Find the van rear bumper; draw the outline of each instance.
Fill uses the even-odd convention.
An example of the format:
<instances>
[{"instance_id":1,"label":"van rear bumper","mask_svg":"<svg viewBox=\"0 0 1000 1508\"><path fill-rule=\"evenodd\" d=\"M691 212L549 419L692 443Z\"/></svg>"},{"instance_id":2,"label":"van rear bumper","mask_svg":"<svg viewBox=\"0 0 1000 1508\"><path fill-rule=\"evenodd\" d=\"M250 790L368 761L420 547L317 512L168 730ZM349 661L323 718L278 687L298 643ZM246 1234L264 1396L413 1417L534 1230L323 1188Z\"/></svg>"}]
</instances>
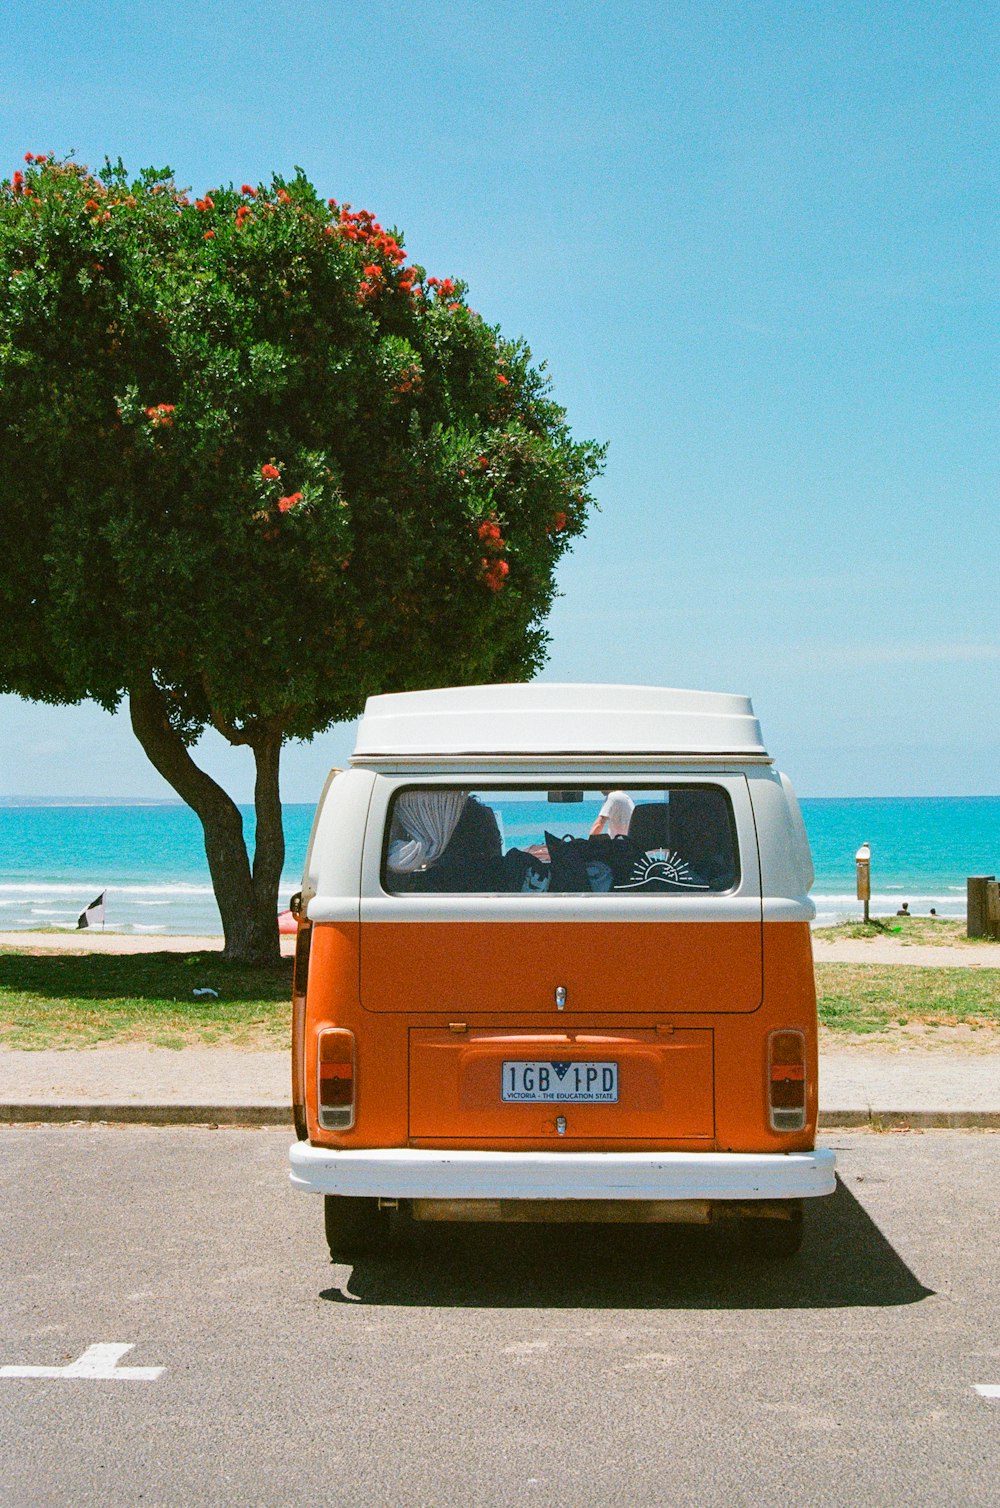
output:
<instances>
[{"instance_id":1,"label":"van rear bumper","mask_svg":"<svg viewBox=\"0 0 1000 1508\"><path fill-rule=\"evenodd\" d=\"M402 1199L493 1199L750 1200L796 1199L828 1195L835 1190L835 1153L828 1149L789 1153L452 1151L406 1148L333 1150L302 1142L290 1147L291 1179L293 1186L321 1194Z\"/></svg>"}]
</instances>

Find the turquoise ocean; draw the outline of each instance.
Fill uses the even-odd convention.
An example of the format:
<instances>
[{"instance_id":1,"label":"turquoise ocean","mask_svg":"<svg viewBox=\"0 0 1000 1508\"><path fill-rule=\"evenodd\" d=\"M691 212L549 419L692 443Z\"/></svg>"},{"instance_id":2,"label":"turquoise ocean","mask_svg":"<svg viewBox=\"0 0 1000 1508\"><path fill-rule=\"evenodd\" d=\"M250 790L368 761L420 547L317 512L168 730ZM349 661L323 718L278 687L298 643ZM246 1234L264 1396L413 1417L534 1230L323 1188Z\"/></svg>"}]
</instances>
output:
<instances>
[{"instance_id":1,"label":"turquoise ocean","mask_svg":"<svg viewBox=\"0 0 1000 1508\"><path fill-rule=\"evenodd\" d=\"M44 927L73 931L79 911L106 889L106 931L214 935L221 930L196 817L184 805L31 805L0 805L0 932ZM856 914L854 854L864 840L872 848L872 910L877 914L894 913L904 899L915 914L926 914L933 906L941 916L964 917L966 876L1000 873L1000 797L806 799L801 803L817 872L813 892L820 924ZM287 857L280 896L282 906L299 885L314 808L290 803L284 807ZM557 832L573 830L587 815L581 810L552 824ZM245 828L252 842L253 808L243 808Z\"/></svg>"}]
</instances>

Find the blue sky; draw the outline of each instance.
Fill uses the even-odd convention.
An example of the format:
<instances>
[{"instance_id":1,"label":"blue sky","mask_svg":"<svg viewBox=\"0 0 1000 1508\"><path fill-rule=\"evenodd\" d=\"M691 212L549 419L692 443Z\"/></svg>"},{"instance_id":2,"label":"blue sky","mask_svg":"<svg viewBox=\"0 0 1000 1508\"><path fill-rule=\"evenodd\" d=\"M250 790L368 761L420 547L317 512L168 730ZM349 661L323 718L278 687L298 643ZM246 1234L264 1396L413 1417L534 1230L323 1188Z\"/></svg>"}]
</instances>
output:
<instances>
[{"instance_id":1,"label":"blue sky","mask_svg":"<svg viewBox=\"0 0 1000 1508\"><path fill-rule=\"evenodd\" d=\"M120 153L130 167L168 164L196 190L302 166L321 189L403 228L411 255L434 272L465 277L473 306L546 359L577 434L610 441L599 516L562 570L546 679L629 681L751 693L770 747L807 795L1000 793L1000 672L996 313L996 130L992 70L998 42L992 8L975 3L683 4L505 4L176 3L164 6L7 0L0 105L0 172L9 173L26 150L70 152L93 165ZM170 795L119 718L92 708L50 709L0 697L0 795ZM349 752L350 734L338 729L285 755L285 799L314 800L324 770ZM212 736L203 759L242 798L253 786L249 759Z\"/></svg>"}]
</instances>

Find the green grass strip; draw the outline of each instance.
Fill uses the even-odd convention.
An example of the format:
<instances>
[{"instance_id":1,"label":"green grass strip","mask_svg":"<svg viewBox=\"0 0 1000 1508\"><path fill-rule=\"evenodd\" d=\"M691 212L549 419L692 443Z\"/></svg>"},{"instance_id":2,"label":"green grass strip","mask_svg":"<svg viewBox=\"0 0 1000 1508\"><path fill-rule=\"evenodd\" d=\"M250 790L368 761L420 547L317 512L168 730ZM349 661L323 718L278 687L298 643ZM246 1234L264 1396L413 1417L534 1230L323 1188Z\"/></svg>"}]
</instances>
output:
<instances>
[{"instance_id":1,"label":"green grass strip","mask_svg":"<svg viewBox=\"0 0 1000 1508\"><path fill-rule=\"evenodd\" d=\"M1000 970L960 967L938 968L897 965L822 963L815 965L820 1024L837 1031L868 1033L919 1022L930 1024L970 1024L993 1027L1000 1026Z\"/></svg>"},{"instance_id":2,"label":"green grass strip","mask_svg":"<svg viewBox=\"0 0 1000 1508\"><path fill-rule=\"evenodd\" d=\"M127 1042L177 1047L192 1043L281 1047L289 1042L291 959L265 970L224 962L217 953L38 955L4 950L0 952L0 1046L23 1049L89 1046ZM193 996L194 989L207 987L218 991L218 998Z\"/></svg>"}]
</instances>

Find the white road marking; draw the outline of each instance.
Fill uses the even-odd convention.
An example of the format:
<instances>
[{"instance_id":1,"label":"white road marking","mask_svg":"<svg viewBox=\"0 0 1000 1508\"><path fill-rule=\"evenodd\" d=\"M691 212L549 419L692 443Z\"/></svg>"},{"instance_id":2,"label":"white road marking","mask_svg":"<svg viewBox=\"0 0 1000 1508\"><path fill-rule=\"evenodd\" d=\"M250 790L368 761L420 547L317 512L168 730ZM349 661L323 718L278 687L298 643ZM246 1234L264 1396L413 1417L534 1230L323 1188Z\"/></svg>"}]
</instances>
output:
<instances>
[{"instance_id":1,"label":"white road marking","mask_svg":"<svg viewBox=\"0 0 1000 1508\"><path fill-rule=\"evenodd\" d=\"M981 1396L985 1398L996 1399L1000 1399L1000 1385L974 1385L975 1391Z\"/></svg>"},{"instance_id":2,"label":"white road marking","mask_svg":"<svg viewBox=\"0 0 1000 1508\"><path fill-rule=\"evenodd\" d=\"M38 1366L0 1366L0 1377L27 1378L109 1380L156 1380L165 1369L161 1367L119 1367L118 1363L123 1356L134 1348L134 1343L98 1343L88 1347L78 1360L64 1367Z\"/></svg>"}]
</instances>

